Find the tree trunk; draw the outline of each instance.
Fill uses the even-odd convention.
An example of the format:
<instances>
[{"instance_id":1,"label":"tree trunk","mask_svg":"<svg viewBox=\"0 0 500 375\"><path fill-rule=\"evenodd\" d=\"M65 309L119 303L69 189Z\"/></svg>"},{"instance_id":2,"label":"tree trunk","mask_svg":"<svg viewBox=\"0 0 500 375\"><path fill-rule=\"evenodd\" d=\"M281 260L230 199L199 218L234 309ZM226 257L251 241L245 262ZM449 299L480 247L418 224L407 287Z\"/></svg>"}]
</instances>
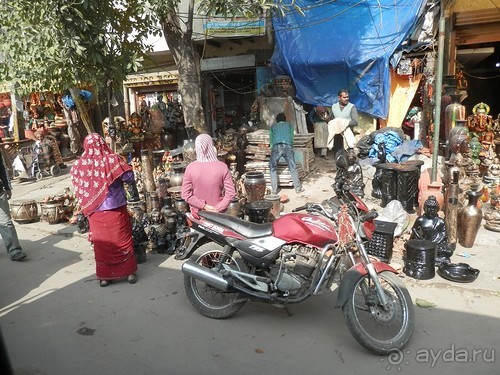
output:
<instances>
[{"instance_id":1,"label":"tree trunk","mask_svg":"<svg viewBox=\"0 0 500 375\"><path fill-rule=\"evenodd\" d=\"M164 35L179 72L179 90L182 100L182 105L185 123L188 133L193 133L188 130L193 128L199 133L207 133L207 131L202 104L201 85L199 66L199 58L195 51L194 46L190 38L184 38L184 34L177 28L166 21L163 25Z\"/></svg>"},{"instance_id":2,"label":"tree trunk","mask_svg":"<svg viewBox=\"0 0 500 375\"><path fill-rule=\"evenodd\" d=\"M86 129L88 134L95 133L92 122L90 120L87 109L83 103L83 101L80 96L80 90L76 87L71 87L70 91L72 98L76 105L78 113L80 114L80 117Z\"/></svg>"}]
</instances>

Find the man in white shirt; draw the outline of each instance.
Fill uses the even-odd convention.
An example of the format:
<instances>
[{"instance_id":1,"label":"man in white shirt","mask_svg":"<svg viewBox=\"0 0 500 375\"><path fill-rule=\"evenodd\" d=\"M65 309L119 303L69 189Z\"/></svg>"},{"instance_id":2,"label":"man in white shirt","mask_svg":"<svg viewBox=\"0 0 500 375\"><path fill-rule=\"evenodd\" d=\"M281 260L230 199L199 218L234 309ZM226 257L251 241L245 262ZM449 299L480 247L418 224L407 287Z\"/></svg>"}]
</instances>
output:
<instances>
[{"instance_id":1,"label":"man in white shirt","mask_svg":"<svg viewBox=\"0 0 500 375\"><path fill-rule=\"evenodd\" d=\"M352 131L352 128L358 125L358 113L354 104L349 102L349 94L347 90L343 89L338 92L338 101L332 105L331 119L344 119L349 120L348 126ZM336 156L337 152L343 148L343 142L344 142L342 134L335 134L333 138L333 147L334 159Z\"/></svg>"}]
</instances>

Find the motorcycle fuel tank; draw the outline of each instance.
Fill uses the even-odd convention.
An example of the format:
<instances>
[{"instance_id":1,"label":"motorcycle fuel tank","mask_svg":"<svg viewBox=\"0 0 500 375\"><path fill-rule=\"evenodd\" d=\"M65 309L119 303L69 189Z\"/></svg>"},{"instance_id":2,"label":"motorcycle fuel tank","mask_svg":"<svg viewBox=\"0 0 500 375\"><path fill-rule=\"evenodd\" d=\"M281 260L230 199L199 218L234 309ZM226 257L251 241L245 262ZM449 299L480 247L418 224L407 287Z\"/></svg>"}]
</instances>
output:
<instances>
[{"instance_id":1,"label":"motorcycle fuel tank","mask_svg":"<svg viewBox=\"0 0 500 375\"><path fill-rule=\"evenodd\" d=\"M336 229L330 221L323 217L304 214L291 213L283 216L273 222L273 235L278 238L282 239L288 243L293 242L297 242L318 247L322 247L330 243L336 243L338 240Z\"/></svg>"}]
</instances>

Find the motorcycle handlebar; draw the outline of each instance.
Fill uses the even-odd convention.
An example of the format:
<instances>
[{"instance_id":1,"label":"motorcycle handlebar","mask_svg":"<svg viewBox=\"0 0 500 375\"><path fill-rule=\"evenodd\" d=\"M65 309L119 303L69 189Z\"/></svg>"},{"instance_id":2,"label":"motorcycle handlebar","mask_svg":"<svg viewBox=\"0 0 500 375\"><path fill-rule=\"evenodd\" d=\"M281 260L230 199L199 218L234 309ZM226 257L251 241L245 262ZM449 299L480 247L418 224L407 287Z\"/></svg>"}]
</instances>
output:
<instances>
[{"instance_id":1,"label":"motorcycle handlebar","mask_svg":"<svg viewBox=\"0 0 500 375\"><path fill-rule=\"evenodd\" d=\"M328 212L321 204L310 203L306 203L306 204L293 209L292 212L296 212L300 211L305 210L309 212L317 212L322 214L331 219L335 219L336 215L332 212ZM358 221L361 223L368 221L375 220L378 216L378 212L374 210L373 210L362 215L358 214Z\"/></svg>"},{"instance_id":2,"label":"motorcycle handlebar","mask_svg":"<svg viewBox=\"0 0 500 375\"><path fill-rule=\"evenodd\" d=\"M308 208L310 206L307 204L302 206L301 206L293 209L292 212L296 212L304 210Z\"/></svg>"},{"instance_id":3,"label":"motorcycle handlebar","mask_svg":"<svg viewBox=\"0 0 500 375\"><path fill-rule=\"evenodd\" d=\"M360 222L364 222L373 220L377 218L378 216L378 212L375 211L371 211L365 214L360 216Z\"/></svg>"},{"instance_id":4,"label":"motorcycle handlebar","mask_svg":"<svg viewBox=\"0 0 500 375\"><path fill-rule=\"evenodd\" d=\"M321 204L311 203L307 203L304 205L296 208L292 210L292 212L296 212L298 211L305 210L308 212L317 212L331 219L332 219L336 218L334 214L328 212Z\"/></svg>"}]
</instances>

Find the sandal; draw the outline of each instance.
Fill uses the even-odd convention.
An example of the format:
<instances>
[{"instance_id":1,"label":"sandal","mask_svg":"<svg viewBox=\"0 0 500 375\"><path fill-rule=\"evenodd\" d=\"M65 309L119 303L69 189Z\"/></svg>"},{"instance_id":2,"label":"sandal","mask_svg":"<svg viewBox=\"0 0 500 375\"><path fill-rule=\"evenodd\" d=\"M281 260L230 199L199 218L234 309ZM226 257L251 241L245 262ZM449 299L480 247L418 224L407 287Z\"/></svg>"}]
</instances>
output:
<instances>
[{"instance_id":1,"label":"sandal","mask_svg":"<svg viewBox=\"0 0 500 375\"><path fill-rule=\"evenodd\" d=\"M132 274L127 277L127 281L131 284L135 284L137 281L137 276L134 272L134 274Z\"/></svg>"},{"instance_id":2,"label":"sandal","mask_svg":"<svg viewBox=\"0 0 500 375\"><path fill-rule=\"evenodd\" d=\"M99 283L100 287L107 287L105 286L109 285L109 280L99 280Z\"/></svg>"}]
</instances>

